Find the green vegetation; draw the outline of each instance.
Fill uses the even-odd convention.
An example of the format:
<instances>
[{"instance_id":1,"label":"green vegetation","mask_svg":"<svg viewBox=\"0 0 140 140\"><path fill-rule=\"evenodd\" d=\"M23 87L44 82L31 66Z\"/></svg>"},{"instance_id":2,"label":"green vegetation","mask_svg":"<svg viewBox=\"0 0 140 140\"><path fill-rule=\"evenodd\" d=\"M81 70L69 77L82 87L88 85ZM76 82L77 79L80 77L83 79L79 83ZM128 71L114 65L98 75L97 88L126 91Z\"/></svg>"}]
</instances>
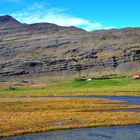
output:
<instances>
[{"instance_id":1,"label":"green vegetation","mask_svg":"<svg viewBox=\"0 0 140 140\"><path fill-rule=\"evenodd\" d=\"M4 84L0 86L0 97L32 97L37 96L35 97L44 96L79 96L102 95L129 96L140 96L140 80L133 80L130 78L112 78L98 79L98 78L91 80L93 81L88 81L84 79L78 79L60 78L42 78L44 79L39 79L40 82L33 83L29 83L21 84L20 85L16 82L4 83Z\"/></svg>"},{"instance_id":2,"label":"green vegetation","mask_svg":"<svg viewBox=\"0 0 140 140\"><path fill-rule=\"evenodd\" d=\"M103 95L140 96L140 80L133 80L129 77L126 78L122 77L115 77L117 78L109 77L97 77L90 81L88 81L85 79L75 79L63 77L42 77L44 78L32 79L30 81L25 79L20 81L17 78L12 81L6 82L1 83L0 88L0 126L0 137L10 136L15 135L36 132L40 132L53 130L75 128L91 127L102 126L125 125L132 124L140 124L140 113L136 112L117 112L120 109L140 109L140 106L136 105L129 105L124 102L108 100L109 99L101 99L75 98L46 98L48 99L32 98L10 99L10 97L34 97L57 96L80 96ZM116 112L111 112L107 112L107 110L116 110Z\"/></svg>"},{"instance_id":3,"label":"green vegetation","mask_svg":"<svg viewBox=\"0 0 140 140\"><path fill-rule=\"evenodd\" d=\"M15 135L36 132L40 132L54 130L63 129L87 127L106 126L136 124L140 124L140 113L136 112L117 112L117 108L118 109L130 109L139 108L140 110L140 106L136 105L128 105L122 102L109 100L105 99L87 99L79 98L75 99L65 98L52 98L50 99L27 99L17 100L19 99L13 100L8 99L4 100L0 100L0 137L10 136ZM116 110L116 112L108 112L105 110L113 110L111 109Z\"/></svg>"}]
</instances>

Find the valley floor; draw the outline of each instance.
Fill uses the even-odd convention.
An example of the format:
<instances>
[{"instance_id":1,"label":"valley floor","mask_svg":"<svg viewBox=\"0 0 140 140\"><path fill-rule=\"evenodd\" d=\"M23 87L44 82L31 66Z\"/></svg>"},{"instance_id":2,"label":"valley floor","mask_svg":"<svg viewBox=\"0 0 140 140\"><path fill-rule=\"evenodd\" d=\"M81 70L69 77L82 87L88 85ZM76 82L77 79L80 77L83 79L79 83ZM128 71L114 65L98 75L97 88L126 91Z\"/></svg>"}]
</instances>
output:
<instances>
[{"instance_id":1,"label":"valley floor","mask_svg":"<svg viewBox=\"0 0 140 140\"><path fill-rule=\"evenodd\" d=\"M103 126L126 125L136 124L140 124L140 112L122 112L116 111L119 109L140 109L140 105L129 105L122 101L104 99L96 98L95 99L83 98L50 98L46 99L36 99L26 100L27 99L20 100L0 100L0 137L12 136L13 135L23 134L35 132L39 132L55 130L61 129L78 128L92 127ZM115 112L109 112L109 110L116 110Z\"/></svg>"},{"instance_id":2,"label":"valley floor","mask_svg":"<svg viewBox=\"0 0 140 140\"><path fill-rule=\"evenodd\" d=\"M2 82L0 85L0 98L17 97L34 97L63 96L97 96L101 95L110 96L140 96L140 80L135 80L130 77L126 78L120 78L100 79L94 79L90 81L84 80L79 80L70 78L62 77L48 77L50 78L43 77L45 78L26 80L20 79L16 79L6 82Z\"/></svg>"},{"instance_id":3,"label":"valley floor","mask_svg":"<svg viewBox=\"0 0 140 140\"><path fill-rule=\"evenodd\" d=\"M101 79L103 80L95 79L90 81L84 80L64 78L44 78L40 79L36 79L33 81L23 81L14 79L13 81L5 82L0 83L0 137L5 137L14 135L30 133L37 132L41 132L61 129L80 128L89 127L123 125L140 124L140 112L135 112L131 111L125 112L121 112L118 110L140 109L140 105L132 105L122 101L99 98L84 98L80 97L74 98L58 97L53 98L53 96L92 96L103 95L107 96L111 95L116 96L140 96L140 80L133 80L130 78L121 78ZM38 98L40 97L48 97L51 96L51 98ZM37 98L32 98L36 96Z\"/></svg>"}]
</instances>

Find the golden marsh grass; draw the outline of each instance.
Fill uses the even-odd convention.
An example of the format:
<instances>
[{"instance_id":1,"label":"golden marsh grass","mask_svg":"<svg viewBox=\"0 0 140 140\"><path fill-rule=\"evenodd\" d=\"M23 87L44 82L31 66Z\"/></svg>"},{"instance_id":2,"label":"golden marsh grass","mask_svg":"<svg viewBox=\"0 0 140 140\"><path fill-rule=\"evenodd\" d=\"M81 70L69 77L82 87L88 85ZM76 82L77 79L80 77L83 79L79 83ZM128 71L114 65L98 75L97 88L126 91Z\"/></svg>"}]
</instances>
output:
<instances>
[{"instance_id":1,"label":"golden marsh grass","mask_svg":"<svg viewBox=\"0 0 140 140\"><path fill-rule=\"evenodd\" d=\"M46 99L33 99L27 100L29 99L19 100L0 100L0 137L9 136L28 133L36 132L40 132L53 130L73 128L104 126L123 125L134 124L140 124L140 113L136 112L117 112L117 109L140 109L140 106L136 105L127 105L125 102L113 101L106 99L86 99L78 98L74 99L70 98L50 98ZM103 112L106 110L115 110L116 108L116 112Z\"/></svg>"}]
</instances>

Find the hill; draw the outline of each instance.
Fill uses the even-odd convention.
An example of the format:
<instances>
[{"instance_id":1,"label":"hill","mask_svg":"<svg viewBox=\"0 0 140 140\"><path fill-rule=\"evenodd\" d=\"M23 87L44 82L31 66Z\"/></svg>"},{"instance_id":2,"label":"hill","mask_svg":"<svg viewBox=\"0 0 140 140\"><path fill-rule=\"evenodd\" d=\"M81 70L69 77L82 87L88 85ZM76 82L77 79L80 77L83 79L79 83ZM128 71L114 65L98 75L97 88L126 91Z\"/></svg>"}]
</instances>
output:
<instances>
[{"instance_id":1,"label":"hill","mask_svg":"<svg viewBox=\"0 0 140 140\"><path fill-rule=\"evenodd\" d=\"M123 72L136 71L140 70L140 28L131 28L117 29L103 30L90 32L74 27L62 27L54 24L48 23L24 24L21 23L12 17L7 15L0 17L0 77L10 77L22 75L34 76L37 75L71 75L77 73L78 70L81 70L86 73L90 73L106 71L108 72L115 71Z\"/></svg>"}]
</instances>

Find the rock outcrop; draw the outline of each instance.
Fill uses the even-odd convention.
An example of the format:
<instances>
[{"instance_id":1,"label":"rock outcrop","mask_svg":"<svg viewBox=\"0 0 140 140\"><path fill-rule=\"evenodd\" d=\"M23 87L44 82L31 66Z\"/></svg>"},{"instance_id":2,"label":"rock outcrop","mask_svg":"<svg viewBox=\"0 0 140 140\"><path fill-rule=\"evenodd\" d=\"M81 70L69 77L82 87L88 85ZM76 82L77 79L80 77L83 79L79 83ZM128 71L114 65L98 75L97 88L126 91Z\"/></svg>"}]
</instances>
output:
<instances>
[{"instance_id":1,"label":"rock outcrop","mask_svg":"<svg viewBox=\"0 0 140 140\"><path fill-rule=\"evenodd\" d=\"M59 73L66 74L71 74L77 71L79 68L84 71L90 70L93 72L98 72L108 70L108 69L113 70L115 69L119 71L135 71L140 69L140 28L131 28L117 29L103 30L90 32L74 27L63 27L53 24L47 23L27 24L23 24L19 22L15 19L10 16L1 16L0 19L0 77L14 76L25 75L34 75L39 74L44 75L51 75Z\"/></svg>"}]
</instances>

